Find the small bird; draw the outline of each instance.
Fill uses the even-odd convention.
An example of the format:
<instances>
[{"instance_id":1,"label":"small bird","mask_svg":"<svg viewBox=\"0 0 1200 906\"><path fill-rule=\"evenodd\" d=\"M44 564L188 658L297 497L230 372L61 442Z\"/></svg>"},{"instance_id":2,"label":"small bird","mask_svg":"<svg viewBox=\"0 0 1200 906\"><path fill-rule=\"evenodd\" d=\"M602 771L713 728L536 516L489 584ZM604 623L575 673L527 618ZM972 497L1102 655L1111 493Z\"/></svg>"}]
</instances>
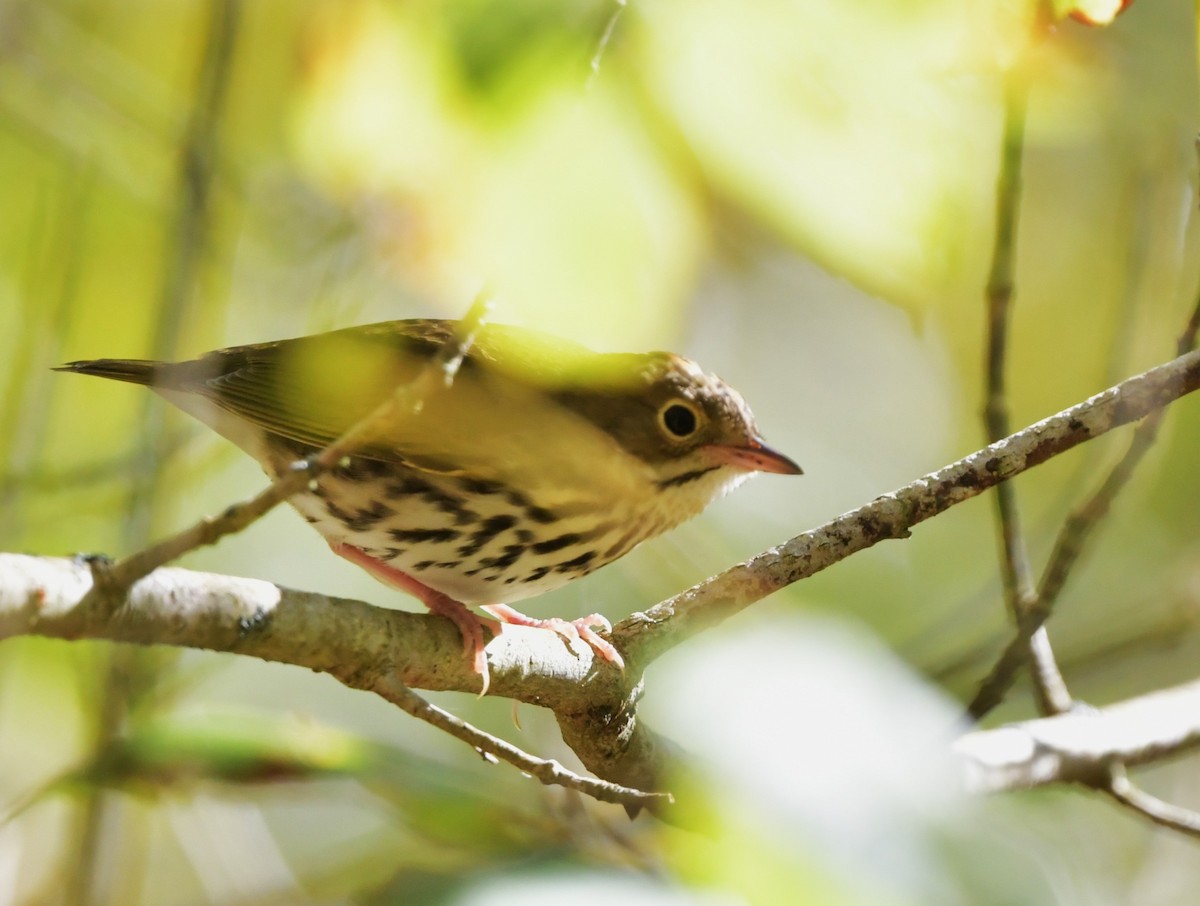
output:
<instances>
[{"instance_id":1,"label":"small bird","mask_svg":"<svg viewBox=\"0 0 1200 906\"><path fill-rule=\"evenodd\" d=\"M692 517L754 472L801 474L800 466L763 443L750 410L736 391L692 362L672 353L600 354L536 331L490 324L479 329L451 381L428 383L416 405L392 411L353 450L289 501L338 554L455 622L486 692L488 677L482 629L497 635L504 623L544 628L587 642L599 656L621 665L620 653L595 630L612 628L599 613L574 620L529 618L508 604L549 591L612 562L647 540ZM244 449L273 479L371 417L400 387L418 380L456 340L457 321L416 319L384 322L282 341L220 349L181 363L120 359L77 360L58 369L145 385ZM476 604L496 619L478 617L465 604Z\"/></svg>"}]
</instances>

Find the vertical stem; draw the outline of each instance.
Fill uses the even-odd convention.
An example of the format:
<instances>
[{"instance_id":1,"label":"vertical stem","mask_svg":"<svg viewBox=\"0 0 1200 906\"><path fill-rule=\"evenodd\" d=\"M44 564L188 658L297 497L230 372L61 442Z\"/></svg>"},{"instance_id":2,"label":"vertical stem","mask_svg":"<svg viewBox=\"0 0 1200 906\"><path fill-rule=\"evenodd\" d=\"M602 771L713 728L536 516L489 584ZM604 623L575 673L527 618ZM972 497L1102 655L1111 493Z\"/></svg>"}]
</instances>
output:
<instances>
[{"instance_id":1,"label":"vertical stem","mask_svg":"<svg viewBox=\"0 0 1200 906\"><path fill-rule=\"evenodd\" d=\"M1005 118L1000 172L998 176L993 254L986 290L988 318L984 420L989 442L998 440L1011 433L1005 375L1014 289L1015 249L1020 194L1027 96L1026 85L1018 67L1007 75L1005 90ZM1001 551L1001 572L1007 603L1015 624L1021 625L1023 615L1036 606L1038 595L1024 539L1014 485L1008 481L995 488ZM1045 628L1040 626L1027 639L1033 669L1033 682L1041 713L1058 713L1070 707L1072 701L1056 664Z\"/></svg>"}]
</instances>

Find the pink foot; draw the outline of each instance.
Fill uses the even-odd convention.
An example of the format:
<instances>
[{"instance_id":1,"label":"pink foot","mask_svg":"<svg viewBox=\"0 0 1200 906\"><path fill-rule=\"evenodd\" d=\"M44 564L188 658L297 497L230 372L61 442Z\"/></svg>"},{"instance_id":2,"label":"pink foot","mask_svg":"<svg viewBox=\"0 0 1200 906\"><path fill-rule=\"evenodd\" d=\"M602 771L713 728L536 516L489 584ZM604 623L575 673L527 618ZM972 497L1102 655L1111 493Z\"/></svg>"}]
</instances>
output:
<instances>
[{"instance_id":1,"label":"pink foot","mask_svg":"<svg viewBox=\"0 0 1200 906\"><path fill-rule=\"evenodd\" d=\"M484 627L494 636L499 635L501 628L499 622L478 616L462 603L421 583L407 574L367 554L359 548L347 544L330 542L330 547L335 553L369 572L372 576L421 600L432 613L443 616L452 621L459 629L467 656L472 661L473 669L482 679L481 695L486 694L490 683L483 634Z\"/></svg>"},{"instance_id":2,"label":"pink foot","mask_svg":"<svg viewBox=\"0 0 1200 906\"><path fill-rule=\"evenodd\" d=\"M504 604L493 604L480 607L503 623L552 630L569 641L580 639L592 648L600 657L623 668L624 664L623 658L613 645L595 632L591 627L602 627L607 631L611 630L611 625L607 619L599 614L593 614L571 621L560 618L541 619L528 616Z\"/></svg>"}]
</instances>

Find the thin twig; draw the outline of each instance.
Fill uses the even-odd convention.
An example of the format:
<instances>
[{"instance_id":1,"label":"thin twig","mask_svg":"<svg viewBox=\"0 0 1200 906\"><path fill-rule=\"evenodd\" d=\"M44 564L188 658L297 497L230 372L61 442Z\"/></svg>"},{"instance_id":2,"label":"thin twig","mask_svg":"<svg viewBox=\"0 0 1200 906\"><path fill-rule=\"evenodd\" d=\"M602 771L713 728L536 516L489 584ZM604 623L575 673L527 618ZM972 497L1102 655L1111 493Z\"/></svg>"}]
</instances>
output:
<instances>
[{"instance_id":1,"label":"thin twig","mask_svg":"<svg viewBox=\"0 0 1200 906\"><path fill-rule=\"evenodd\" d=\"M999 657L968 706L968 714L977 721L1000 703L1026 659L1027 639L1037 632L1050 614L1068 574L1082 553L1118 493L1125 487L1135 468L1154 443L1165 411L1160 409L1148 414L1135 430L1125 453L1091 497L1068 517L1058 535L1050 558L1042 576L1035 602L1021 615L1015 635ZM1200 324L1200 293L1187 325L1175 344L1180 356L1194 349Z\"/></svg>"},{"instance_id":2,"label":"thin twig","mask_svg":"<svg viewBox=\"0 0 1200 906\"><path fill-rule=\"evenodd\" d=\"M1020 198L1027 92L1025 77L1018 69L1009 73L1005 85L1005 116L1001 162L996 198L996 223L991 267L987 283L988 325L984 419L989 442L995 442L1011 433L1005 374L1014 287L1016 237ZM1015 625L1020 625L1021 615L1035 605L1037 592L1024 538L1014 483L1004 482L996 488L997 519L1001 546L1001 572L1009 610ZM1024 641L1033 668L1031 674L1040 712L1044 714L1063 712L1071 706L1071 698L1054 657L1047 632L1041 626Z\"/></svg>"},{"instance_id":3,"label":"thin twig","mask_svg":"<svg viewBox=\"0 0 1200 906\"><path fill-rule=\"evenodd\" d=\"M1112 766L1108 786L1103 790L1116 801L1140 813L1156 824L1192 837L1200 837L1200 814L1185 808L1168 803L1146 792L1132 783L1123 764L1117 763Z\"/></svg>"},{"instance_id":4,"label":"thin twig","mask_svg":"<svg viewBox=\"0 0 1200 906\"><path fill-rule=\"evenodd\" d=\"M1093 495L1065 519L1037 589L1033 589L1027 557L1019 533L1014 489L1009 482L996 489L1006 558L1005 582L1018 630L968 706L969 715L977 720L1001 702L1027 658L1033 665L1031 673L1042 713L1065 713L1072 701L1053 656L1044 624L1070 573L1115 500L1157 438L1165 410L1151 412L1135 429L1128 449ZM988 381L989 385L988 422L994 436L1007 431L1007 412L1003 405L1003 354L1012 284L1002 278L1011 272L1011 246L1019 169L1014 169L1011 178L1001 177L998 212L997 251L988 285L991 305ZM1155 823L1192 836L1200 836L1200 814L1165 802L1142 790L1130 780L1125 763L1112 762L1098 787L1117 801ZM1179 356L1195 348L1200 322L1200 293L1175 347ZM1004 173L1019 166L1019 158L1011 163L1009 149L1014 107L1009 96ZM1005 215L1005 189L1014 195L1010 212ZM1008 265L996 280L999 265ZM1023 117L1024 94L1019 98Z\"/></svg>"},{"instance_id":5,"label":"thin twig","mask_svg":"<svg viewBox=\"0 0 1200 906\"><path fill-rule=\"evenodd\" d=\"M481 730L427 701L402 683L392 673L382 674L374 687L375 692L407 713L467 743L483 754L505 761L547 785L557 785L583 793L599 801L620 804L629 808L656 807L673 804L674 800L670 793L646 792L606 781L585 777L569 770L555 760L538 758L509 743Z\"/></svg>"}]
</instances>

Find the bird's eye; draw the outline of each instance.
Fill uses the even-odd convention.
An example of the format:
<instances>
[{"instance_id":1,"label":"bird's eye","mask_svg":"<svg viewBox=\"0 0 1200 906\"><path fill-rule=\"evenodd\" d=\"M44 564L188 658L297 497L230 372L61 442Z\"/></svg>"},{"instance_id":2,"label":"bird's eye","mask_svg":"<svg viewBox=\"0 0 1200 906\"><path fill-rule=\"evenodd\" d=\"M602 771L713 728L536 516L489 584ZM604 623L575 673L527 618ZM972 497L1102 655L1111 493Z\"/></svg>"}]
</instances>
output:
<instances>
[{"instance_id":1,"label":"bird's eye","mask_svg":"<svg viewBox=\"0 0 1200 906\"><path fill-rule=\"evenodd\" d=\"M695 406L691 403L680 400L674 400L664 405L659 411L658 418L661 426L669 436L675 439L686 439L696 432L700 423L700 415Z\"/></svg>"}]
</instances>

